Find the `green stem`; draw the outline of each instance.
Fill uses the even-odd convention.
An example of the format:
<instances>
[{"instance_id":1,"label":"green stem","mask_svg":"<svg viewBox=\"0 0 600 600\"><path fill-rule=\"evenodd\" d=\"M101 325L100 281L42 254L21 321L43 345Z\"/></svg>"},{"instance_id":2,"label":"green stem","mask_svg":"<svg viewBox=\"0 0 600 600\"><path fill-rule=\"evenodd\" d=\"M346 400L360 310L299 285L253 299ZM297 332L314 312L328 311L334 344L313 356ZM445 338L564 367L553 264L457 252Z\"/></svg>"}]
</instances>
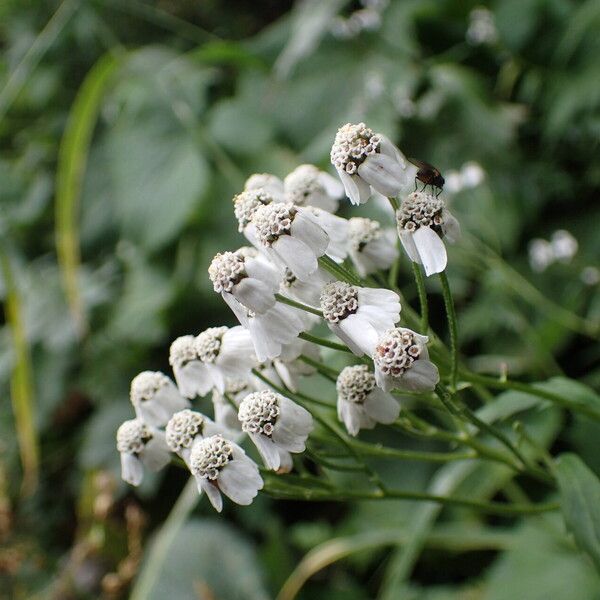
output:
<instances>
[{"instance_id":1,"label":"green stem","mask_svg":"<svg viewBox=\"0 0 600 600\"><path fill-rule=\"evenodd\" d=\"M301 332L298 337L305 340L321 346L348 353L352 354L352 351L344 345L334 342L328 340L305 332Z\"/></svg>"},{"instance_id":2,"label":"green stem","mask_svg":"<svg viewBox=\"0 0 600 600\"><path fill-rule=\"evenodd\" d=\"M448 322L450 337L451 363L451 369L450 386L452 391L456 391L456 386L458 370L458 346L457 321L453 299L449 283L446 275L443 270L439 275L442 288L443 296Z\"/></svg>"},{"instance_id":3,"label":"green stem","mask_svg":"<svg viewBox=\"0 0 600 600\"><path fill-rule=\"evenodd\" d=\"M477 458L477 453L468 451L466 452L452 452L448 453L438 452L428 452L407 450L385 447L379 444L374 445L356 440L350 442L363 454L372 456L393 458L397 458L402 460L432 462L438 463L449 462L456 460L464 460Z\"/></svg>"},{"instance_id":4,"label":"green stem","mask_svg":"<svg viewBox=\"0 0 600 600\"><path fill-rule=\"evenodd\" d=\"M410 415L409 420L417 429L410 427L401 420L396 423L401 430L409 435L418 439L426 438L462 446L466 446L476 451L479 457L483 459L487 459L508 466L512 471L521 472L521 469L507 456L503 453L494 449L490 448L476 439L469 437L461 433L454 433L442 430L420 419L414 415ZM405 412L403 416L407 417L409 413Z\"/></svg>"},{"instance_id":5,"label":"green stem","mask_svg":"<svg viewBox=\"0 0 600 600\"><path fill-rule=\"evenodd\" d=\"M465 371L461 373L462 378L472 383L477 383L494 389L511 390L517 390L549 401L564 408L587 415L595 420L600 421L600 410L592 406L583 404L544 390L526 383L501 379Z\"/></svg>"},{"instance_id":6,"label":"green stem","mask_svg":"<svg viewBox=\"0 0 600 600\"><path fill-rule=\"evenodd\" d=\"M458 406L454 404L451 394L442 386L439 383L434 390L440 399L448 409L451 412L463 417L477 427L479 431L487 433L496 439L502 444L516 457L520 464L520 470L524 470L529 474L537 479L546 483L553 484L554 482L553 478L544 471L536 466L531 464L505 434L479 418L469 407L462 403Z\"/></svg>"},{"instance_id":7,"label":"green stem","mask_svg":"<svg viewBox=\"0 0 600 600\"><path fill-rule=\"evenodd\" d=\"M421 332L426 335L429 328L428 305L426 288L425 287L425 282L421 268L419 264L413 262L412 264L413 272L417 288L419 300L421 320L420 322Z\"/></svg>"},{"instance_id":8,"label":"green stem","mask_svg":"<svg viewBox=\"0 0 600 600\"><path fill-rule=\"evenodd\" d=\"M285 304L303 311L311 313L318 316L322 318L323 316L322 312L312 307L302 303L296 301L286 297L276 292L275 297L278 302Z\"/></svg>"},{"instance_id":9,"label":"green stem","mask_svg":"<svg viewBox=\"0 0 600 600\"><path fill-rule=\"evenodd\" d=\"M337 490L329 492L313 489L300 489L288 492L284 490L273 490L266 484L265 491L273 497L287 499L296 499L300 496L305 501L338 501L395 499L433 502L448 506L457 506L474 509L488 514L505 515L510 516L528 514L538 514L558 510L560 506L559 502L551 502L535 504L505 504L497 502L486 502L465 498L449 496L442 496L428 493L399 490L391 490L368 492L345 490Z\"/></svg>"},{"instance_id":10,"label":"green stem","mask_svg":"<svg viewBox=\"0 0 600 600\"><path fill-rule=\"evenodd\" d=\"M322 267L333 275L338 279L345 281L353 285L359 285L362 283L360 278L347 270L332 259L326 255L322 255L318 260L321 267Z\"/></svg>"},{"instance_id":11,"label":"green stem","mask_svg":"<svg viewBox=\"0 0 600 600\"><path fill-rule=\"evenodd\" d=\"M320 363L309 357L301 354L298 358L307 365L311 366L317 370L317 372L330 381L334 383L337 381L338 371L326 365Z\"/></svg>"}]
</instances>

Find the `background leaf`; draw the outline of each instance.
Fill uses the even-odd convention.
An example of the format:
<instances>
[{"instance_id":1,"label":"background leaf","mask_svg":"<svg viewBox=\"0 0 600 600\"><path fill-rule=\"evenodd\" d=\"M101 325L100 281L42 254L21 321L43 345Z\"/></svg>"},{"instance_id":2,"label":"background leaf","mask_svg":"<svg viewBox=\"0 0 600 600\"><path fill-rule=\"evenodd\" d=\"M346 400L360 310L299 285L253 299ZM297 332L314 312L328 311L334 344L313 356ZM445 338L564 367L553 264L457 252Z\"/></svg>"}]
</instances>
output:
<instances>
[{"instance_id":1,"label":"background leaf","mask_svg":"<svg viewBox=\"0 0 600 600\"><path fill-rule=\"evenodd\" d=\"M600 572L600 482L594 473L574 454L562 454L556 462L556 474L561 496L562 512L569 531L572 533L579 548L586 552Z\"/></svg>"}]
</instances>

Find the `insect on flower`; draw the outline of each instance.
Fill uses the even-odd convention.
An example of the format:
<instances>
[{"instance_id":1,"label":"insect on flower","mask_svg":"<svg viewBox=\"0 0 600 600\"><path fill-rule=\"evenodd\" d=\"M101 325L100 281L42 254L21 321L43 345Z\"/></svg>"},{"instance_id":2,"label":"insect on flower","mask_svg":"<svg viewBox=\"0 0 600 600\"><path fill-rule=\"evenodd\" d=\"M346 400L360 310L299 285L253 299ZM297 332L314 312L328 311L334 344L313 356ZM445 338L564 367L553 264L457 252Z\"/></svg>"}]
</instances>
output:
<instances>
[{"instance_id":1,"label":"insect on flower","mask_svg":"<svg viewBox=\"0 0 600 600\"><path fill-rule=\"evenodd\" d=\"M407 160L418 168L415 179L415 191L417 188L417 180L421 181L424 184L422 192L428 184L433 188L437 188L437 192L436 197L438 197L442 190L445 183L445 180L438 169L432 165L424 161L414 158L408 157Z\"/></svg>"}]
</instances>

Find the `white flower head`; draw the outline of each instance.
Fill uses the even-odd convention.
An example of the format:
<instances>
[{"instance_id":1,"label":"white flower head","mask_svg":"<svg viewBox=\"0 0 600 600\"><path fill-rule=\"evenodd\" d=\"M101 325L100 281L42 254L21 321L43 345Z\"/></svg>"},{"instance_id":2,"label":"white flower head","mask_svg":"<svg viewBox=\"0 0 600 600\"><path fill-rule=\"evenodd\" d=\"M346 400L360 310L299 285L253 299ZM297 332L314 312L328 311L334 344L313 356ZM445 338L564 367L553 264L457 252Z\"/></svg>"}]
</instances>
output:
<instances>
[{"instance_id":1,"label":"white flower head","mask_svg":"<svg viewBox=\"0 0 600 600\"><path fill-rule=\"evenodd\" d=\"M578 241L569 231L561 229L554 232L551 238L551 242L553 253L556 259L561 262L567 263L571 261L578 251Z\"/></svg>"},{"instance_id":2,"label":"white flower head","mask_svg":"<svg viewBox=\"0 0 600 600\"><path fill-rule=\"evenodd\" d=\"M275 295L279 290L281 279L281 274L276 268L269 264L265 258L254 254L247 247L235 252L226 252L217 254L213 259L208 270L215 292L220 293L227 301L227 295L233 296L244 306L255 313L262 314L275 305Z\"/></svg>"},{"instance_id":3,"label":"white flower head","mask_svg":"<svg viewBox=\"0 0 600 600\"><path fill-rule=\"evenodd\" d=\"M541 238L535 238L530 241L528 248L529 262L531 269L537 272L542 272L555 261L555 255L551 243Z\"/></svg>"},{"instance_id":4,"label":"white flower head","mask_svg":"<svg viewBox=\"0 0 600 600\"><path fill-rule=\"evenodd\" d=\"M211 419L200 413L189 409L185 409L174 414L166 425L165 432L165 437L166 443L171 452L178 454L188 465L192 447L196 441L208 436L222 432Z\"/></svg>"},{"instance_id":5,"label":"white flower head","mask_svg":"<svg viewBox=\"0 0 600 600\"><path fill-rule=\"evenodd\" d=\"M146 424L139 417L122 423L117 431L116 438L117 449L120 454L121 463L122 479L131 485L138 486L142 482L144 466L152 471L158 471L170 462L170 453L165 441L164 432Z\"/></svg>"},{"instance_id":6,"label":"white flower head","mask_svg":"<svg viewBox=\"0 0 600 600\"><path fill-rule=\"evenodd\" d=\"M312 417L308 411L291 400L271 390L263 390L248 395L240 404L238 415L242 428L252 439L268 468L278 471L282 465L282 458L287 459L286 453L297 453L305 451L305 441L313 428Z\"/></svg>"},{"instance_id":7,"label":"white flower head","mask_svg":"<svg viewBox=\"0 0 600 600\"><path fill-rule=\"evenodd\" d=\"M374 191L388 197L393 197L398 195L408 182L406 160L402 154L384 135L375 133L363 123L355 124L348 123L338 130L331 151L331 161L336 169L348 196L353 204L365 203Z\"/></svg>"},{"instance_id":8,"label":"white flower head","mask_svg":"<svg viewBox=\"0 0 600 600\"><path fill-rule=\"evenodd\" d=\"M460 228L458 222L446 208L443 200L432 195L422 192L413 192L405 198L396 213L397 228L401 243L409 257L412 261L423 265L427 276L444 271L447 264L447 252L442 237L452 243L456 241L460 234Z\"/></svg>"},{"instance_id":9,"label":"white flower head","mask_svg":"<svg viewBox=\"0 0 600 600\"><path fill-rule=\"evenodd\" d=\"M277 201L274 195L270 193L267 189L258 188L246 190L234 196L233 200L235 216L238 222L238 231L243 234L250 243L255 247L259 247L256 237L254 226L252 220L256 212L260 207Z\"/></svg>"},{"instance_id":10,"label":"white flower head","mask_svg":"<svg viewBox=\"0 0 600 600\"><path fill-rule=\"evenodd\" d=\"M287 266L299 279L306 280L317 270L318 266L317 258L326 253L329 242L329 238L314 216L308 209L297 207L290 203L273 203L259 208L254 215L252 222L255 228L257 238L273 261L282 267Z\"/></svg>"},{"instance_id":11,"label":"white flower head","mask_svg":"<svg viewBox=\"0 0 600 600\"><path fill-rule=\"evenodd\" d=\"M471 10L469 14L469 25L466 34L466 39L469 44L474 46L486 44L492 44L496 42L498 38L498 32L495 23L494 15L490 10L485 7L480 6Z\"/></svg>"},{"instance_id":12,"label":"white flower head","mask_svg":"<svg viewBox=\"0 0 600 600\"><path fill-rule=\"evenodd\" d=\"M373 357L377 385L387 392L394 388L412 391L431 391L439 381L439 375L437 367L430 361L427 346L428 338L405 328L393 328L382 334L377 343Z\"/></svg>"},{"instance_id":13,"label":"white flower head","mask_svg":"<svg viewBox=\"0 0 600 600\"><path fill-rule=\"evenodd\" d=\"M383 229L378 221L362 217L354 217L349 219L349 255L359 275L365 277L379 270L385 270L391 267L398 255L395 232L391 229Z\"/></svg>"},{"instance_id":14,"label":"white flower head","mask_svg":"<svg viewBox=\"0 0 600 600\"><path fill-rule=\"evenodd\" d=\"M387 424L394 422L398 416L400 409L399 403L394 397L377 387L375 377L369 370L367 365L346 366L338 376L336 384L337 394L337 407L338 417L344 424L350 435L356 436L360 429L372 429L377 422Z\"/></svg>"},{"instance_id":15,"label":"white flower head","mask_svg":"<svg viewBox=\"0 0 600 600\"><path fill-rule=\"evenodd\" d=\"M130 399L136 412L136 416L151 426L158 427L164 426L174 413L189 406L188 400L184 398L170 378L160 372L150 371L140 372L131 382L130 391Z\"/></svg>"},{"instance_id":16,"label":"white flower head","mask_svg":"<svg viewBox=\"0 0 600 600\"><path fill-rule=\"evenodd\" d=\"M310 164L303 164L298 167L285 178L284 182L285 200L299 206L313 206L324 210L333 214L337 209L339 200L344 194L344 188L334 177Z\"/></svg>"},{"instance_id":17,"label":"white flower head","mask_svg":"<svg viewBox=\"0 0 600 600\"><path fill-rule=\"evenodd\" d=\"M199 491L206 493L212 505L219 513L222 509L222 492L234 502L241 505L249 505L263 486L263 482L256 463L247 456L241 447L219 435L214 435L203 439L194 444L191 451L189 463L190 470L196 479Z\"/></svg>"},{"instance_id":18,"label":"white flower head","mask_svg":"<svg viewBox=\"0 0 600 600\"><path fill-rule=\"evenodd\" d=\"M180 392L187 398L206 395L214 386L222 393L225 389L225 383L228 378L246 379L257 362L250 334L242 327L237 326L232 328L224 327L209 328L195 337L190 335L177 338L171 345L169 358Z\"/></svg>"},{"instance_id":19,"label":"white flower head","mask_svg":"<svg viewBox=\"0 0 600 600\"><path fill-rule=\"evenodd\" d=\"M274 201L284 201L284 183L280 178L272 174L266 173L258 173L250 176L246 181L244 185L244 191L255 190L263 190L271 196Z\"/></svg>"},{"instance_id":20,"label":"white flower head","mask_svg":"<svg viewBox=\"0 0 600 600\"><path fill-rule=\"evenodd\" d=\"M393 327L395 323L399 321L401 308L398 294L390 290L358 287L345 282L336 281L328 284L324 287L321 296L321 309L330 329L338 337L358 356L365 354L372 355L377 341L382 332Z\"/></svg>"}]
</instances>

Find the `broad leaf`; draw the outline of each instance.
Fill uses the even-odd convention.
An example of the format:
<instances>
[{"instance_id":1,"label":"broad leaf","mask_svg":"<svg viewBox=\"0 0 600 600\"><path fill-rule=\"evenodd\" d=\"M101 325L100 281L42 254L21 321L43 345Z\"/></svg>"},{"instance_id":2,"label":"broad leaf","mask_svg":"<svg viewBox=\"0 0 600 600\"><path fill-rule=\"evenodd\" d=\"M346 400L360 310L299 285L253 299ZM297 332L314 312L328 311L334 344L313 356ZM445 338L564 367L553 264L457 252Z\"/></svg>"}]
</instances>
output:
<instances>
[{"instance_id":1,"label":"broad leaf","mask_svg":"<svg viewBox=\"0 0 600 600\"><path fill-rule=\"evenodd\" d=\"M574 454L562 454L557 462L556 471L561 498L562 511L566 525L573 535L578 547L591 557L598 570L600 570L600 482L591 470Z\"/></svg>"}]
</instances>

